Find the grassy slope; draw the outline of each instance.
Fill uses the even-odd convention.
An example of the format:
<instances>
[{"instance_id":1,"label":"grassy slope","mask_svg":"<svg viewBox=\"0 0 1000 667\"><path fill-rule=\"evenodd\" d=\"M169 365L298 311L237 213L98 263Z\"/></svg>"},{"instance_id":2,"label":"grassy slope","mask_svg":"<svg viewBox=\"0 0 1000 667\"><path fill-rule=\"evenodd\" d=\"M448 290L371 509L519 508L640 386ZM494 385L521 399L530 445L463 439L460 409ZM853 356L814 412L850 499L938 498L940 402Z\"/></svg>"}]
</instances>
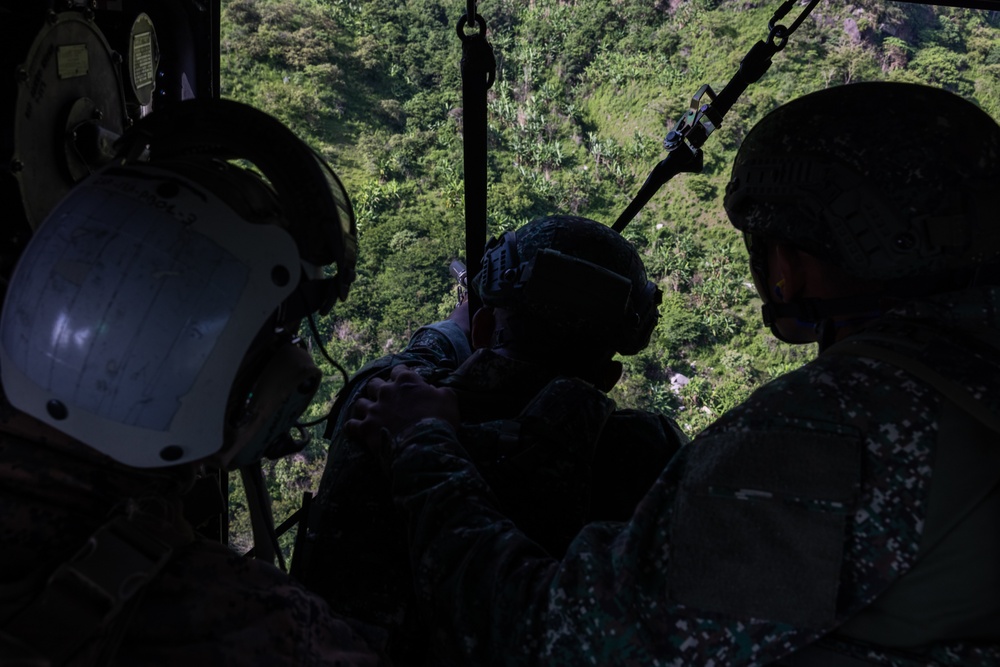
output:
<instances>
[{"instance_id":1,"label":"grassy slope","mask_svg":"<svg viewBox=\"0 0 1000 667\"><path fill-rule=\"evenodd\" d=\"M449 311L452 300L446 264L463 250L460 46L453 27L466 4L455 0L224 0L222 94L256 105L285 121L329 160L344 180L357 208L362 259L350 300L319 324L325 343L350 372L372 358L402 346L412 329ZM812 350L776 345L760 325L739 239L724 221L721 204L730 162L742 135L768 110L809 90L860 80L890 79L933 82L972 98L1000 118L1000 16L983 13L868 0L825 0L792 38L762 81L750 87L706 145L704 172L679 176L665 186L627 230L665 294L661 323L648 350L626 361L626 376L613 395L622 405L670 411L692 433L744 397L756 385L807 360ZM479 10L487 19L500 67L490 98L490 227L493 234L549 212L577 212L610 224L664 154L660 142L703 82L720 91L754 41L766 37L766 23L779 3L688 0L652 3L647 0L483 0ZM271 473L280 517L315 483L324 453L318 443L295 461L278 463ZM330 367L323 396L329 401L339 382ZM677 394L669 383L674 372L692 380Z\"/></svg>"}]
</instances>

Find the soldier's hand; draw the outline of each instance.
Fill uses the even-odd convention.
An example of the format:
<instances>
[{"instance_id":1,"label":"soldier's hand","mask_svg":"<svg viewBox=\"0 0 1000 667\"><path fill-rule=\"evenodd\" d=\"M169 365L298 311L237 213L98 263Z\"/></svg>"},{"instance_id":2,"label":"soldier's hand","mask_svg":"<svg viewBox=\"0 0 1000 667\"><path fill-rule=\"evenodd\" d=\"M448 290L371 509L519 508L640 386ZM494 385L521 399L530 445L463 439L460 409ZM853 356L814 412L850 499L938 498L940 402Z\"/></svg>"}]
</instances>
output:
<instances>
[{"instance_id":1,"label":"soldier's hand","mask_svg":"<svg viewBox=\"0 0 1000 667\"><path fill-rule=\"evenodd\" d=\"M444 420L457 427L459 423L457 399L450 389L435 387L426 383L420 375L404 366L398 366L392 369L389 380L374 378L367 383L364 396L357 399L352 410L351 417L344 425L348 436L364 443L371 449L378 451L386 437L392 438L410 426L425 418L436 418Z\"/></svg>"}]
</instances>

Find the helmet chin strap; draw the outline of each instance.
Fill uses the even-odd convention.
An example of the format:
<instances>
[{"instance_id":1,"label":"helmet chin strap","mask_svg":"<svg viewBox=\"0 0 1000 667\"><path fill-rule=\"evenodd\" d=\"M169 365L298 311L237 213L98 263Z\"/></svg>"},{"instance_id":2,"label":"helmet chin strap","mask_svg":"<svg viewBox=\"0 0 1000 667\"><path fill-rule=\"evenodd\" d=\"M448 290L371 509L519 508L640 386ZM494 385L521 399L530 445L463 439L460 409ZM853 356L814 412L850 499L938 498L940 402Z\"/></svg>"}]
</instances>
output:
<instances>
[{"instance_id":1,"label":"helmet chin strap","mask_svg":"<svg viewBox=\"0 0 1000 667\"><path fill-rule=\"evenodd\" d=\"M837 326L834 320L830 319L825 319L817 324L818 344L819 350L824 350L832 345L836 340Z\"/></svg>"},{"instance_id":2,"label":"helmet chin strap","mask_svg":"<svg viewBox=\"0 0 1000 667\"><path fill-rule=\"evenodd\" d=\"M769 327L774 336L785 343L800 344L807 341L792 340L781 334L777 326L778 319L790 318L811 326L816 332L821 350L833 343L838 329L847 324L860 324L880 316L886 308L897 302L883 295L868 295L825 299L809 298L783 303L768 301L762 304L761 311L764 324Z\"/></svg>"}]
</instances>

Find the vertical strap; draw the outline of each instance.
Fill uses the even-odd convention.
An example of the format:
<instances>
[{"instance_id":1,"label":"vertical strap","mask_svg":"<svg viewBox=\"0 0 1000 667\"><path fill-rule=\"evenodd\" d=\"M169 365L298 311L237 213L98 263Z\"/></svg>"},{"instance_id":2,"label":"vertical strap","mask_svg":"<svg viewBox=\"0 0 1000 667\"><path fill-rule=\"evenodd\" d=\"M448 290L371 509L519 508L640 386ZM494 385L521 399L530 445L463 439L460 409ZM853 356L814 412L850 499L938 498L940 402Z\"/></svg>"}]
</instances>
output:
<instances>
[{"instance_id":1,"label":"vertical strap","mask_svg":"<svg viewBox=\"0 0 1000 667\"><path fill-rule=\"evenodd\" d=\"M279 528L279 537L286 524L294 520L297 528L293 550L293 556L289 568L289 575L300 581L307 575L309 562L311 558L314 541L310 539L308 533L312 509L313 493L306 490L303 494L301 508L286 520Z\"/></svg>"},{"instance_id":2,"label":"vertical strap","mask_svg":"<svg viewBox=\"0 0 1000 667\"><path fill-rule=\"evenodd\" d=\"M486 39L486 22L476 11L476 0L468 0L467 12L460 20L457 26L457 33L462 42L463 54L461 62L463 105L464 167L466 238L466 259L467 269L473 277L479 272L487 234L487 92L495 80L496 63L492 48ZM472 317L481 305L481 300L475 290L469 290L470 326ZM468 35L464 28L478 25L479 31Z\"/></svg>"},{"instance_id":3,"label":"vertical strap","mask_svg":"<svg viewBox=\"0 0 1000 667\"><path fill-rule=\"evenodd\" d=\"M278 543L271 506L271 499L266 486L260 461L239 468L244 488L253 535L254 547L244 555L274 564L278 560L278 565L283 571L287 571L283 555Z\"/></svg>"}]
</instances>

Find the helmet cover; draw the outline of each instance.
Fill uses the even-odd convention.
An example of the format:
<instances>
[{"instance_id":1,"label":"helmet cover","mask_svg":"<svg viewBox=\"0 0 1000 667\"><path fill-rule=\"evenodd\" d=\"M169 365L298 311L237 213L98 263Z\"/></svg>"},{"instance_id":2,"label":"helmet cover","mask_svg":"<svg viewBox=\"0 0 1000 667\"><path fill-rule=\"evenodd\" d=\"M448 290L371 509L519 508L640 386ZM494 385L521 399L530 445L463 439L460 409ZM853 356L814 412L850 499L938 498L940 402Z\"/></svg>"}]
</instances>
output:
<instances>
[{"instance_id":1,"label":"helmet cover","mask_svg":"<svg viewBox=\"0 0 1000 667\"><path fill-rule=\"evenodd\" d=\"M997 223L995 189L1000 180L1000 127L988 114L955 94L926 86L904 83L873 82L845 85L815 92L783 105L763 118L746 137L737 154L724 204L732 224L746 234L783 241L829 261L856 277L901 284L916 276L941 276L996 260L1000 254L1000 227Z\"/></svg>"},{"instance_id":2,"label":"helmet cover","mask_svg":"<svg viewBox=\"0 0 1000 667\"><path fill-rule=\"evenodd\" d=\"M534 332L561 339L561 345L605 348L627 355L635 354L645 347L658 320L659 289L647 279L646 270L635 248L617 232L605 225L582 217L555 215L538 219L489 242L484 253L482 269L473 281L484 304L514 311L521 322L529 322Z\"/></svg>"}]
</instances>

